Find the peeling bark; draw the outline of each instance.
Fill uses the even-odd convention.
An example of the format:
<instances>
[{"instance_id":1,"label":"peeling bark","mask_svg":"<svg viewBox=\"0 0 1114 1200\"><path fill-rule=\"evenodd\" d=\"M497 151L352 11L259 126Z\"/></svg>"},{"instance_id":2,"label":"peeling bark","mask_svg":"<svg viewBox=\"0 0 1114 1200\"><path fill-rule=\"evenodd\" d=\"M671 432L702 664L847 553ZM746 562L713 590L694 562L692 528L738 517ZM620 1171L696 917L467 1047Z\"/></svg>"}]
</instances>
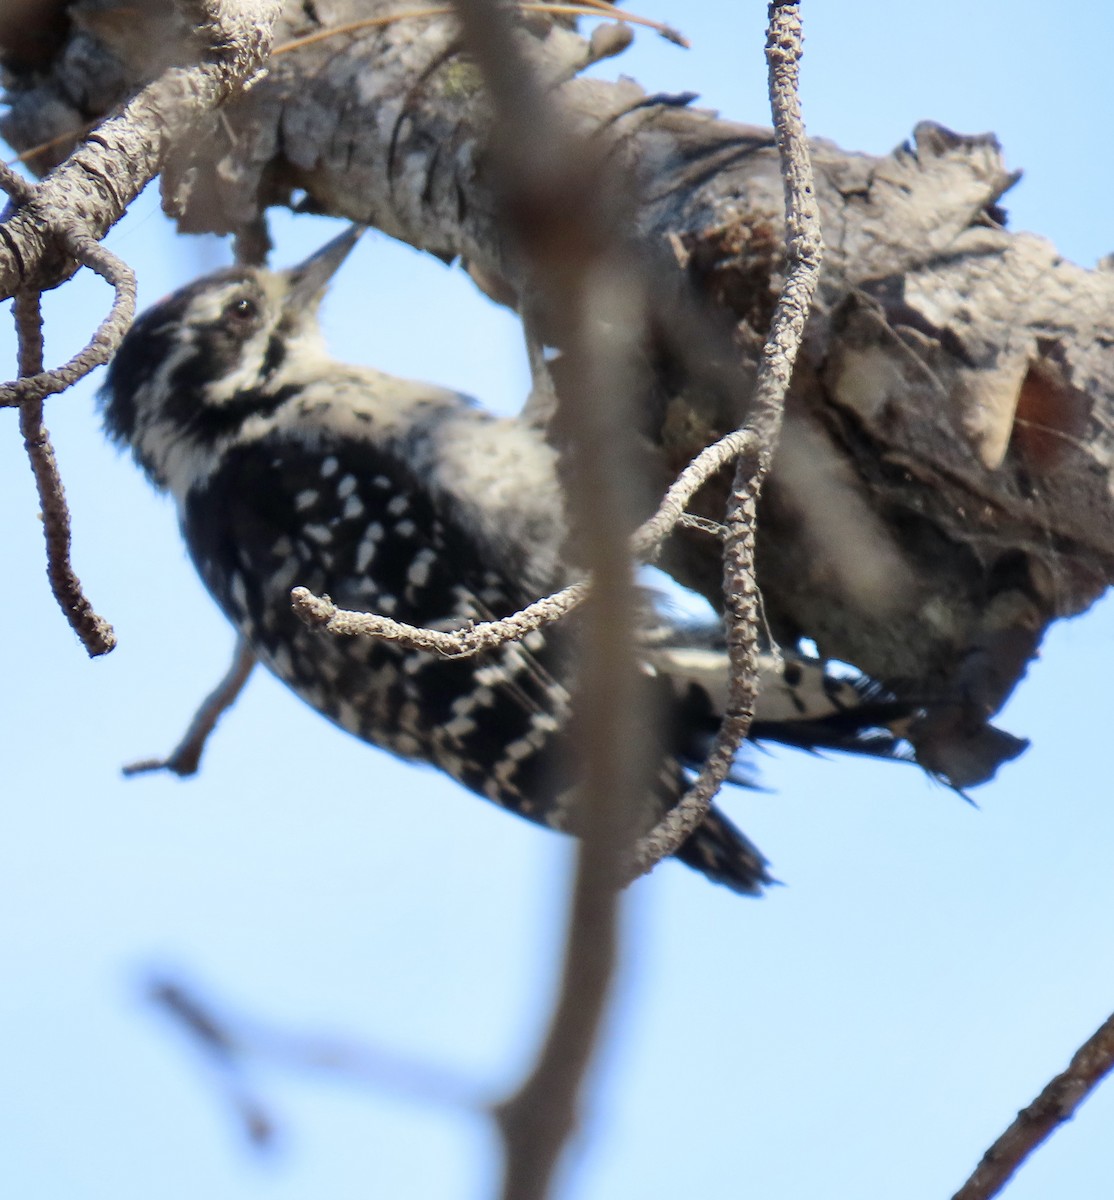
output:
<instances>
[{"instance_id":1,"label":"peeling bark","mask_svg":"<svg viewBox=\"0 0 1114 1200\"><path fill-rule=\"evenodd\" d=\"M985 725L1019 680L1049 623L1091 605L1114 574L1114 421L1114 274L1066 264L1042 238L1007 232L998 202L1013 181L993 136L962 137L926 122L889 157L855 155L818 140L812 149L826 242L824 274L794 381L782 444L763 504L757 557L767 619L780 640L813 639L823 654L843 659L929 706L930 716L912 733L922 762L960 786L984 779L1021 745ZM486 99L450 18L408 19L282 51L283 44L330 26L392 11L378 0L307 0L285 6L268 72L258 83L206 117L200 133L173 146L163 165L163 198L183 229L249 233L268 206L288 204L363 221L444 259L462 258L489 293L527 313L547 335L544 314L532 313L529 268L504 231ZM783 265L782 184L771 134L691 107L685 97L648 96L631 80L609 83L578 75L589 62L622 48L623 38L583 38L567 24L533 16L519 22L517 36L577 131L596 145L636 197L631 236L667 271L665 290L691 288L735 337L732 389L708 388L665 345L648 348L656 373L646 399L646 423L661 483L744 417ZM18 149L77 134L151 78L150 33L169 11L161 0L149 0L137 22L121 29L107 4L85 0L69 5L70 28L60 35L57 14L32 58L7 45L9 111L2 132ZM719 604L720 544L703 531L685 530L670 545L664 565ZM698 496L697 513L720 519L727 477ZM77 142L63 139L30 159L38 171L62 161Z\"/></svg>"}]
</instances>

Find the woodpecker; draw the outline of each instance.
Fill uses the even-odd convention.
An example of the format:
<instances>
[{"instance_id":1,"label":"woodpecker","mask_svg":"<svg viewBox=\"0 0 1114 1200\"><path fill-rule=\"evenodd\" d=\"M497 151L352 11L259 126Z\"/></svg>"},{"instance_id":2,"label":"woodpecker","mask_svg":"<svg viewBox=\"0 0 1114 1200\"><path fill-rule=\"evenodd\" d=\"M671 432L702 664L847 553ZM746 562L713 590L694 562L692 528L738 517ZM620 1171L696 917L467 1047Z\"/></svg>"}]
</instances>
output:
<instances>
[{"instance_id":1,"label":"woodpecker","mask_svg":"<svg viewBox=\"0 0 1114 1200\"><path fill-rule=\"evenodd\" d=\"M537 429L519 419L496 417L457 392L334 361L325 349L315 313L326 286L360 234L351 229L295 269L279 272L240 266L200 279L168 297L135 321L111 364L101 395L106 432L130 452L156 488L173 497L186 545L206 588L261 662L310 706L346 731L395 755L432 764L471 790L525 817L576 834L575 769L566 748L576 633L564 621L475 657L448 660L379 640L335 637L308 628L291 610L290 589L300 585L341 605L441 630L509 614L573 579L562 553L566 530L555 452ZM908 758L900 733L910 710L867 681L840 677L819 660L772 649L763 654L753 738ZM664 712L658 787L645 803L647 830L682 795L717 726L726 690L727 656L714 635L656 615L646 631L644 665ZM758 893L770 879L765 858L715 807L676 856L740 893Z\"/></svg>"}]
</instances>

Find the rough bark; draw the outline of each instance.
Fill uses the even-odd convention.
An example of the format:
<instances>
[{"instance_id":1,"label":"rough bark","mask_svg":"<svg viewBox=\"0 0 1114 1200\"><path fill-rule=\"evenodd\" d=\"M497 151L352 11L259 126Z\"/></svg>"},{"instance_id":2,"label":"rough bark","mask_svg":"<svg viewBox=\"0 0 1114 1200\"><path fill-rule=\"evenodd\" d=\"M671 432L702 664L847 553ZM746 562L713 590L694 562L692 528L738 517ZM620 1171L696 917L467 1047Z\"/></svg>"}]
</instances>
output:
<instances>
[{"instance_id":1,"label":"rough bark","mask_svg":"<svg viewBox=\"0 0 1114 1200\"><path fill-rule=\"evenodd\" d=\"M7 116L12 144L18 147L19 113L26 113L22 100L30 94L32 106L43 105L31 121L52 129L52 145L35 168L61 164L0 223L0 288L7 297L23 286L54 287L74 271L70 253L75 235L100 240L159 169L172 147L188 144L205 133L203 114L215 118L215 111L254 77L268 55L280 0L158 0L137 10L112 8L104 15L99 4L50 5L26 17L21 36L13 42L11 26L0 24L0 49L10 96L22 98ZM85 26L127 32L112 43L137 49L142 34L147 46L142 74L126 76L115 54L85 31ZM40 57L48 29L63 41L56 55L44 63ZM13 45L32 44L37 53L25 61L14 56ZM56 155L60 146L70 152L63 163ZM130 23L137 12L145 18L135 29ZM158 8L158 27L150 22Z\"/></svg>"},{"instance_id":2,"label":"rough bark","mask_svg":"<svg viewBox=\"0 0 1114 1200\"><path fill-rule=\"evenodd\" d=\"M1050 621L1086 609L1114 572L1114 501L1111 493L1114 393L1114 275L1066 264L1041 238L1007 232L998 202L1013 181L993 137L963 137L924 123L910 142L883 159L851 154L820 140L812 145L827 256L760 522L758 560L766 617L779 639L813 638L823 654L847 660L931 709L913 735L921 761L961 785L984 778L1018 747L985 725L1016 685ZM320 0L286 4L268 73L254 86L205 118L201 133L173 146L163 162L163 196L184 229L250 233L268 205L287 204L364 221L442 258L461 257L488 293L526 313L544 341L560 326L534 310L529 266L504 231L486 98L450 17L407 19L281 51L284 43L332 26L392 11L379 0ZM536 15L519 21L518 37L571 121L633 186L632 235L662 272L662 311L688 288L735 339L730 387L707 383L664 333L647 354L656 374L645 398L645 422L661 483L744 416L784 262L781 179L771 133L692 108L685 97L646 96L636 84L582 78L583 67L618 44L600 36L587 41L566 24ZM106 3L71 3L62 32L54 5L50 32L25 59L9 45L7 138L20 149L84 130L148 82L150 36L167 14L162 0L150 0L123 30ZM673 539L665 563L719 604L720 546L708 533L688 529ZM727 477L697 498L700 515L721 518ZM30 159L40 172L63 160L77 142L62 140Z\"/></svg>"}]
</instances>

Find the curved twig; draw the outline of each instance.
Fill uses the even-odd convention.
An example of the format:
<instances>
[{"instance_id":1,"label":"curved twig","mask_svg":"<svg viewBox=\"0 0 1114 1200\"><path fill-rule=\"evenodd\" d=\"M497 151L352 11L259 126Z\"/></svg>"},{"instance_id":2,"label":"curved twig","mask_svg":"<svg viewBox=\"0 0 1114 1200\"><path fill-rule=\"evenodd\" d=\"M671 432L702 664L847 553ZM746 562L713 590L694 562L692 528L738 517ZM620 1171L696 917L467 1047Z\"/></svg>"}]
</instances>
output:
<instances>
[{"instance_id":1,"label":"curved twig","mask_svg":"<svg viewBox=\"0 0 1114 1200\"><path fill-rule=\"evenodd\" d=\"M183 778L197 772L203 752L209 738L223 714L234 704L247 682L257 660L247 641L241 637L237 643L231 665L224 676L210 694L200 704L186 732L174 750L166 758L141 760L124 766L121 772L127 777L164 770Z\"/></svg>"},{"instance_id":2,"label":"curved twig","mask_svg":"<svg viewBox=\"0 0 1114 1200\"><path fill-rule=\"evenodd\" d=\"M776 0L770 4L766 49L774 126L782 167L786 210L788 275L774 312L759 368L753 413L748 426L754 441L739 447L735 476L725 518L724 583L727 647L731 665L727 712L710 753L691 789L651 832L639 840L632 857L631 878L647 872L664 857L675 852L704 820L713 798L726 779L753 718L758 676L757 649L761 603L754 570L754 545L758 496L780 434L783 405L819 277L822 252L819 209L815 199L809 150L800 109L798 75L802 36L798 1Z\"/></svg>"},{"instance_id":3,"label":"curved twig","mask_svg":"<svg viewBox=\"0 0 1114 1200\"><path fill-rule=\"evenodd\" d=\"M295 587L290 594L293 611L307 624L338 636L369 636L399 642L407 647L449 658L467 657L488 650L560 620L580 606L590 593L590 580L581 580L538 600L506 618L472 624L461 630L447 632L412 625L378 614L338 608L327 596L318 596L305 587ZM631 540L631 553L637 560L652 562L665 539L678 524L695 519L686 514L686 505L707 480L754 444L754 431L747 429L730 432L701 452L682 472L667 491L656 513L638 529Z\"/></svg>"},{"instance_id":4,"label":"curved twig","mask_svg":"<svg viewBox=\"0 0 1114 1200\"><path fill-rule=\"evenodd\" d=\"M45 371L41 369L30 375L0 386L0 407L19 406L30 400L42 401L46 397L64 391L97 367L109 361L130 325L135 311L136 282L134 273L126 263L94 239L72 227L63 227L56 230L67 249L79 262L93 270L114 288L114 296L110 310L85 347L61 366Z\"/></svg>"},{"instance_id":5,"label":"curved twig","mask_svg":"<svg viewBox=\"0 0 1114 1200\"><path fill-rule=\"evenodd\" d=\"M450 658L467 657L510 641L519 639L530 632L559 619L577 607L588 594L588 583L578 582L539 600L507 618L473 624L460 630L447 632L415 626L376 614L340 609L326 596L318 596L302 586L291 590L292 609L306 624L338 636L369 636L400 643L410 648Z\"/></svg>"},{"instance_id":6,"label":"curved twig","mask_svg":"<svg viewBox=\"0 0 1114 1200\"><path fill-rule=\"evenodd\" d=\"M15 297L15 316L19 338L19 380L0 386L0 407L19 407L21 432L38 488L46 541L48 575L55 598L91 656L109 652L117 642L111 626L97 614L83 592L70 560L70 517L53 450L43 422L43 399L66 389L112 356L132 320L135 303L135 276L127 265L98 242L156 171L166 146L201 113L215 106L257 72L267 54L282 0L258 0L250 6L217 0L177 0L183 14L207 36L205 60L190 68L172 68L134 97L43 183L35 185L0 163L0 186L13 200L0 224L0 290ZM71 264L52 264L49 279L43 266L45 256L59 245L71 258L95 271L114 288L112 307L86 346L63 366L47 371L43 367L40 301L41 289L67 277Z\"/></svg>"},{"instance_id":7,"label":"curved twig","mask_svg":"<svg viewBox=\"0 0 1114 1200\"><path fill-rule=\"evenodd\" d=\"M116 644L116 637L111 625L97 613L83 591L70 559L71 537L70 516L53 448L43 421L43 404L41 396L31 394L20 404L20 430L35 480L40 503L47 559L47 575L58 605L91 657L110 652ZM34 376L41 372L43 352L40 294L36 292L22 291L16 294L13 310L18 334L20 371Z\"/></svg>"}]
</instances>

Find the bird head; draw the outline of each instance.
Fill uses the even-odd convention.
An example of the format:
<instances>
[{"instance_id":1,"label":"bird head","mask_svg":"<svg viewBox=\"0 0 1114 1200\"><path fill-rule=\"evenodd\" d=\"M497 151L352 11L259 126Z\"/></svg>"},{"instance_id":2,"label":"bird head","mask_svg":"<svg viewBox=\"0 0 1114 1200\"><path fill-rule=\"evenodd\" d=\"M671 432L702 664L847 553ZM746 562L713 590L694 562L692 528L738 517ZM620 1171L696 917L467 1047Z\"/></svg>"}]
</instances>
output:
<instances>
[{"instance_id":1,"label":"bird head","mask_svg":"<svg viewBox=\"0 0 1114 1200\"><path fill-rule=\"evenodd\" d=\"M283 380L325 354L316 314L325 289L363 231L354 225L298 266L279 272L249 267L233 267L202 278L171 294L140 316L125 337L110 366L100 397L105 429L112 441L129 448L156 487L181 495L223 442L235 436L252 416L272 412L286 397Z\"/></svg>"}]
</instances>

